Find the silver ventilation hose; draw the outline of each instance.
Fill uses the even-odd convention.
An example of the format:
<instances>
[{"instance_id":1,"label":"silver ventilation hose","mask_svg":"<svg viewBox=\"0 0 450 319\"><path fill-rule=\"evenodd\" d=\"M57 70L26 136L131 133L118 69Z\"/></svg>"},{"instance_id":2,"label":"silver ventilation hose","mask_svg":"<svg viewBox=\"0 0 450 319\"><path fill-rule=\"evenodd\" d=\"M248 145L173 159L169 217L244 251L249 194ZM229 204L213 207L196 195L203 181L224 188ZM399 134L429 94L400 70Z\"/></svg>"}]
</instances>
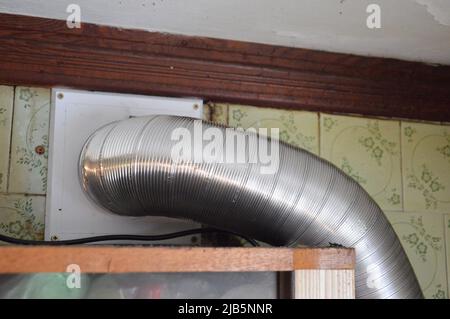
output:
<instances>
[{"instance_id":1,"label":"silver ventilation hose","mask_svg":"<svg viewBox=\"0 0 450 319\"><path fill-rule=\"evenodd\" d=\"M310 246L323 247L333 243L356 248L356 298L422 298L422 293L410 263L396 235L384 214L363 188L330 163L308 152L283 143L279 144L279 168L274 175L260 173L260 164L189 163L177 164L171 160L171 151L176 142L172 140L172 132L177 128L185 128L194 135L194 119L189 118L159 115L150 117L134 118L109 124L96 131L88 140L83 148L80 160L80 176L84 190L98 204L116 214L132 216L150 215L189 219L222 229L239 233L276 246L291 246L297 243ZM225 127L203 122L203 131L214 126L223 132ZM266 137L254 135L257 140L268 141Z\"/></svg>"}]
</instances>

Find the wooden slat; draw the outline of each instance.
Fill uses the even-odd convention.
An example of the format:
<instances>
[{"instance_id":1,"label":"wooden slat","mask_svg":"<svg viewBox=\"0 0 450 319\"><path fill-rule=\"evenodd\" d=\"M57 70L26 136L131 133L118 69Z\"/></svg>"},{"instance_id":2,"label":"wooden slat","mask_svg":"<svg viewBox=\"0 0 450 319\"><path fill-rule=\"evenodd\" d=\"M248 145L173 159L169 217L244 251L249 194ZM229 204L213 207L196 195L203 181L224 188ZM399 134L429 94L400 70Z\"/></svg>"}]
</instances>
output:
<instances>
[{"instance_id":1,"label":"wooden slat","mask_svg":"<svg viewBox=\"0 0 450 319\"><path fill-rule=\"evenodd\" d=\"M353 269L339 270L315 269L313 270L296 270L294 273L294 299L355 299L355 274Z\"/></svg>"},{"instance_id":2,"label":"wooden slat","mask_svg":"<svg viewBox=\"0 0 450 319\"><path fill-rule=\"evenodd\" d=\"M92 90L174 96L195 96L207 100L306 110L443 121L450 121L450 67L429 65L392 59L372 58L302 49L199 37L192 37L85 24L79 29L67 29L65 21L33 17L0 14L0 83L13 85L63 86Z\"/></svg>"},{"instance_id":3,"label":"wooden slat","mask_svg":"<svg viewBox=\"0 0 450 319\"><path fill-rule=\"evenodd\" d=\"M327 253L317 253L322 250L318 249L304 248L306 249L297 249L293 250L293 261L294 263L293 268L296 269L354 269L355 261L355 257L354 250L350 249L334 248L329 248L323 249Z\"/></svg>"},{"instance_id":4,"label":"wooden slat","mask_svg":"<svg viewBox=\"0 0 450 319\"><path fill-rule=\"evenodd\" d=\"M0 248L0 273L66 272L68 265L77 264L84 273L118 273L141 272L224 272L247 271L292 271L296 269L344 269L353 268L354 254L353 249L341 249L329 248L317 249L261 248L182 248L138 247L87 246L65 247L25 247L7 246Z\"/></svg>"}]
</instances>

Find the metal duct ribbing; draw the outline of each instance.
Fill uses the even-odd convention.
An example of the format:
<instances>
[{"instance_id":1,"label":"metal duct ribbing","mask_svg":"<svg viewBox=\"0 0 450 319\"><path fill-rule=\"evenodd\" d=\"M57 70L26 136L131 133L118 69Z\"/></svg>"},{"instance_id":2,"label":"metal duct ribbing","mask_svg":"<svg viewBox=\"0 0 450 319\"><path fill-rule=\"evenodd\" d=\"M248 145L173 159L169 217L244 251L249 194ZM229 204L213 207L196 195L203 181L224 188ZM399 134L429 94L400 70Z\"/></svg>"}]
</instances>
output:
<instances>
[{"instance_id":1,"label":"metal duct ribbing","mask_svg":"<svg viewBox=\"0 0 450 319\"><path fill-rule=\"evenodd\" d=\"M109 124L96 131L88 140L83 148L80 160L80 176L84 190L95 202L116 214L134 216L150 215L189 219L219 228L243 234L276 246L289 246L297 243L310 246L329 246L331 242L356 249L356 294L358 298L422 298L422 294L411 265L395 233L380 208L358 184L330 163L308 152L283 143L279 144L279 168L275 174L262 174L258 163L231 164L217 163L174 163L171 158L171 151L175 142L171 138L174 129L184 127L194 134L194 119L189 118L158 115L149 117L134 118ZM204 122L203 130L212 127L225 128ZM257 136L258 140L269 140L262 136Z\"/></svg>"}]
</instances>

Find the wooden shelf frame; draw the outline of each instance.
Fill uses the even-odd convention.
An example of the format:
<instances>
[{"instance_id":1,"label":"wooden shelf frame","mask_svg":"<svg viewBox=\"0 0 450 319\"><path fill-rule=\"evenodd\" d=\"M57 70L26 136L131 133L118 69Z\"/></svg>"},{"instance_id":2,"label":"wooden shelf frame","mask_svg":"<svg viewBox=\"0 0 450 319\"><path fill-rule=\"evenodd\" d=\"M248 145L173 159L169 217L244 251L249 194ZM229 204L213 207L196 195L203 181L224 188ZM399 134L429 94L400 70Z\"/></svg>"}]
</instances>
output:
<instances>
[{"instance_id":1,"label":"wooden shelf frame","mask_svg":"<svg viewBox=\"0 0 450 319\"><path fill-rule=\"evenodd\" d=\"M55 272L65 272L68 265L78 264L84 273L127 273L150 272L219 272L292 271L304 269L332 269L336 270L353 269L355 262L354 249L328 248L193 248L138 247L90 246L59 247L46 246L30 247L6 246L0 248L0 274Z\"/></svg>"},{"instance_id":2,"label":"wooden shelf frame","mask_svg":"<svg viewBox=\"0 0 450 319\"><path fill-rule=\"evenodd\" d=\"M82 273L107 273L112 274L129 273L216 272L279 272L290 276L283 276L288 280L281 280L279 290L283 295L298 299L313 298L342 298L351 299L355 298L355 249L339 248L231 248L165 247L109 246L73 246L69 247L41 246L28 247L24 246L5 246L0 248L0 274L57 273L69 272L73 265L77 265Z\"/></svg>"}]
</instances>

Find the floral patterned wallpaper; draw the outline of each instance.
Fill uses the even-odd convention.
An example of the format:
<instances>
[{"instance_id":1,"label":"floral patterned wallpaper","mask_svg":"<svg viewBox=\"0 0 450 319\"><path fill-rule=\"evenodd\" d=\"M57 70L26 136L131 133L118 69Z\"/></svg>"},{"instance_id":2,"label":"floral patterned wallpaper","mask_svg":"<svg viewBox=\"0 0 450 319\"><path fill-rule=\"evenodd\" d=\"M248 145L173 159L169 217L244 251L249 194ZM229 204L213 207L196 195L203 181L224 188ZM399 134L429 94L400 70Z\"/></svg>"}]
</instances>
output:
<instances>
[{"instance_id":1,"label":"floral patterned wallpaper","mask_svg":"<svg viewBox=\"0 0 450 319\"><path fill-rule=\"evenodd\" d=\"M450 213L450 126L445 126L417 123L402 123L402 141L404 153L403 162L405 173L403 177L405 186L406 208L409 211L421 211Z\"/></svg>"},{"instance_id":2,"label":"floral patterned wallpaper","mask_svg":"<svg viewBox=\"0 0 450 319\"><path fill-rule=\"evenodd\" d=\"M36 240L40 240L44 238L45 197L41 196L9 195L0 195L0 232L6 235L23 239Z\"/></svg>"},{"instance_id":3,"label":"floral patterned wallpaper","mask_svg":"<svg viewBox=\"0 0 450 319\"><path fill-rule=\"evenodd\" d=\"M0 233L19 238L40 240L44 238L45 202L47 170L48 138L50 95L50 89L23 87L12 87L0 86L0 149L4 150L0 154Z\"/></svg>"},{"instance_id":4,"label":"floral patterned wallpaper","mask_svg":"<svg viewBox=\"0 0 450 319\"><path fill-rule=\"evenodd\" d=\"M332 162L366 189L387 215L399 237L412 263L426 298L448 298L450 283L450 125L379 119L371 119L353 116L343 116L238 105L209 103L208 120L230 126L241 127L279 127L281 140L306 149Z\"/></svg>"},{"instance_id":5,"label":"floral patterned wallpaper","mask_svg":"<svg viewBox=\"0 0 450 319\"><path fill-rule=\"evenodd\" d=\"M34 88L16 87L12 133L11 158L9 192L17 193L38 194L42 195L46 194L47 178L48 136L49 126L50 90L46 89Z\"/></svg>"},{"instance_id":6,"label":"floral patterned wallpaper","mask_svg":"<svg viewBox=\"0 0 450 319\"><path fill-rule=\"evenodd\" d=\"M425 297L436 299L444 299L448 297L447 282L446 260L445 239L445 231L443 223L443 216L438 214L429 215L421 213L400 213L388 212L387 215L407 252L408 257L412 263Z\"/></svg>"},{"instance_id":7,"label":"floral patterned wallpaper","mask_svg":"<svg viewBox=\"0 0 450 319\"><path fill-rule=\"evenodd\" d=\"M400 134L400 123L396 121L374 120L352 117L334 116L321 113L321 129L320 140L321 146L320 155L333 163L363 186L367 191L377 202L382 209L393 211L401 211L403 207L402 182L401 177Z\"/></svg>"},{"instance_id":8,"label":"floral patterned wallpaper","mask_svg":"<svg viewBox=\"0 0 450 319\"><path fill-rule=\"evenodd\" d=\"M0 153L0 192L6 192L7 188L7 176L9 156L10 142L11 126L13 106L14 88L5 86L0 86L0 150L2 150Z\"/></svg>"}]
</instances>

